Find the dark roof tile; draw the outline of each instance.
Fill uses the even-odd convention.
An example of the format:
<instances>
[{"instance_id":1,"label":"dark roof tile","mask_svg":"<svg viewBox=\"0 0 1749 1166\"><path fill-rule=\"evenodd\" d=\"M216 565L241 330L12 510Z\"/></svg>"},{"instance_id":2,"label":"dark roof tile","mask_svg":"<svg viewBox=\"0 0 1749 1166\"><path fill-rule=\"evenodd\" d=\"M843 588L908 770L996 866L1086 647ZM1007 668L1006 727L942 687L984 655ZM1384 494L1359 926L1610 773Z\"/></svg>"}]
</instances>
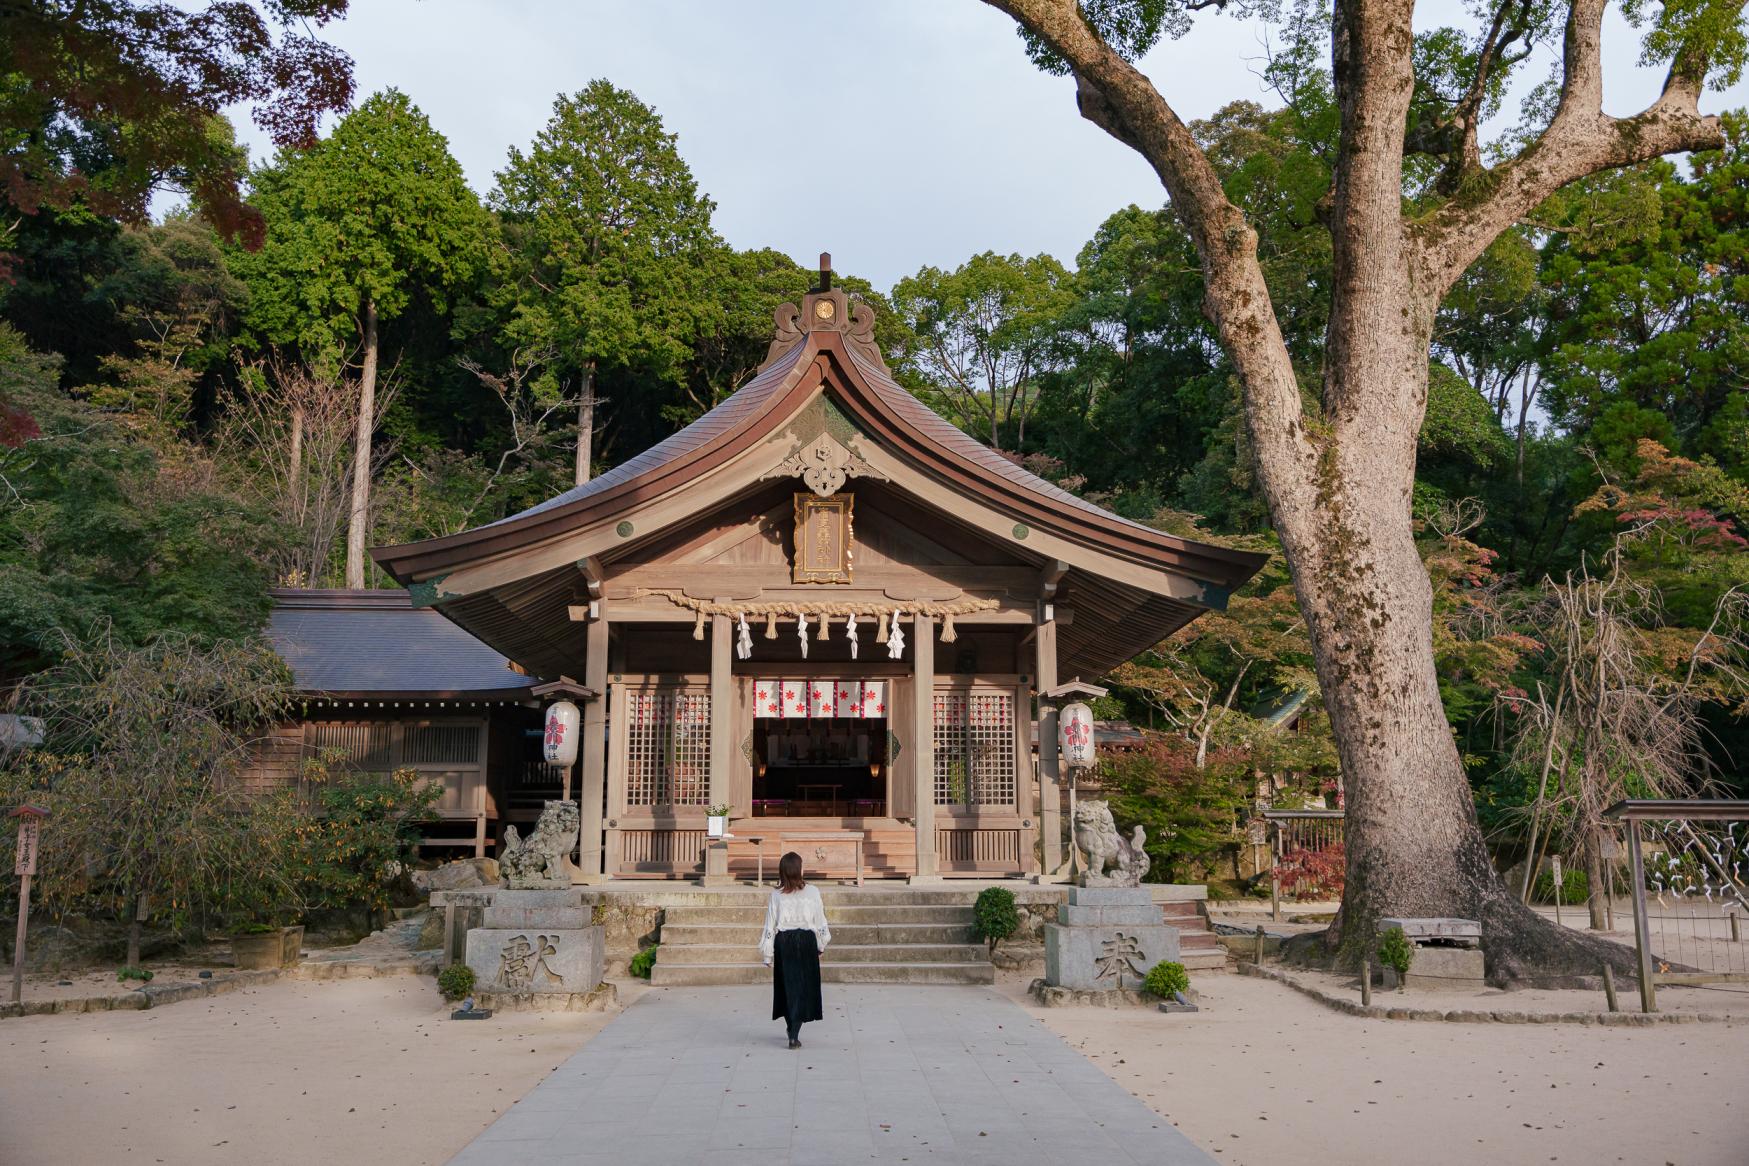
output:
<instances>
[{"instance_id":1,"label":"dark roof tile","mask_svg":"<svg viewBox=\"0 0 1749 1166\"><path fill-rule=\"evenodd\" d=\"M517 696L535 681L511 670L505 657L431 609L413 608L406 591L299 591L277 590L268 630L269 640L293 671L297 688L302 692L479 695Z\"/></svg>"}]
</instances>

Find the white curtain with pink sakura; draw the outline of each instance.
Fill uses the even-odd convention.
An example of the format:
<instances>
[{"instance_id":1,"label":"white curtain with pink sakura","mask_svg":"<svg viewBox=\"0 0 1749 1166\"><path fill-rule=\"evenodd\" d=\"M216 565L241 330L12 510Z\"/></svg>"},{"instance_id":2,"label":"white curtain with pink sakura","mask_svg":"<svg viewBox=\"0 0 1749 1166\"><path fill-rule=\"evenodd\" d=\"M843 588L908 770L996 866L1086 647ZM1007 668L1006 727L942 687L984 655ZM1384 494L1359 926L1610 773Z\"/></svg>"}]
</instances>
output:
<instances>
[{"instance_id":1,"label":"white curtain with pink sakura","mask_svg":"<svg viewBox=\"0 0 1749 1166\"><path fill-rule=\"evenodd\" d=\"M812 678L808 679L760 679L755 682L754 703L755 716L762 719L825 718L877 719L888 716L888 681L839 678Z\"/></svg>"}]
</instances>

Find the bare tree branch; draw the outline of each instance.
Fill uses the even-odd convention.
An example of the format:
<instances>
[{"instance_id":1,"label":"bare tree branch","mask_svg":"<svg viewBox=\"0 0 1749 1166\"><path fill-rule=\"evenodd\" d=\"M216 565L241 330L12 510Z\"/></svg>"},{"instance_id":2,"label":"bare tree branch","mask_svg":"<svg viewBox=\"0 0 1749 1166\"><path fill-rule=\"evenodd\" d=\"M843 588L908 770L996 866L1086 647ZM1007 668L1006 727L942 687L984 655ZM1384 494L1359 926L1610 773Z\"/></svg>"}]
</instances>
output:
<instances>
[{"instance_id":1,"label":"bare tree branch","mask_svg":"<svg viewBox=\"0 0 1749 1166\"><path fill-rule=\"evenodd\" d=\"M1698 103L1708 64L1706 53L1692 40L1677 50L1658 98L1638 114L1621 119L1602 112L1601 33L1607 0L1572 0L1564 40L1562 97L1548 128L1511 160L1469 178L1487 192L1477 197L1461 192L1418 226L1419 261L1430 287L1442 295L1503 230L1522 219L1563 186L1601 170L1630 165L1671 153L1721 147L1724 138L1718 117L1699 114Z\"/></svg>"}]
</instances>

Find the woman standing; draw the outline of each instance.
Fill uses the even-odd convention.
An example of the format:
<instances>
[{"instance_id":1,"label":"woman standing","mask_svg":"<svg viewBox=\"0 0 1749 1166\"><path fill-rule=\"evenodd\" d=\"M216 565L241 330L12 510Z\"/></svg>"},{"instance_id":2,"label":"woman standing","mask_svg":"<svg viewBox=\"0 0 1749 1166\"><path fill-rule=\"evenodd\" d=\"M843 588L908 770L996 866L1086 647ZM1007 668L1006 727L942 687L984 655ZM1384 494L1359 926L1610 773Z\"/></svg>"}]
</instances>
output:
<instances>
[{"instance_id":1,"label":"woman standing","mask_svg":"<svg viewBox=\"0 0 1749 1166\"><path fill-rule=\"evenodd\" d=\"M759 949L766 966L774 967L772 1019L786 1019L789 1049L800 1048L799 1033L802 1023L823 1019L819 957L831 940L819 890L803 881L801 856L794 851L783 854L778 866L779 886L770 896Z\"/></svg>"}]
</instances>

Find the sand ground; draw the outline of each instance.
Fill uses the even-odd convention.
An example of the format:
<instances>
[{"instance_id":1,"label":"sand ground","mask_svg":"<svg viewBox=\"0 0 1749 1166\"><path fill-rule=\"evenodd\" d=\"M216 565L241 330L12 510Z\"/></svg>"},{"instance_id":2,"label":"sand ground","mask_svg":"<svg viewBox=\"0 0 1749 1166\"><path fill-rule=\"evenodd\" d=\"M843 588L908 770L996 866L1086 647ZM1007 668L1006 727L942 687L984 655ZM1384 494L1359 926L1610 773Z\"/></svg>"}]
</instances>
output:
<instances>
[{"instance_id":1,"label":"sand ground","mask_svg":"<svg viewBox=\"0 0 1749 1166\"><path fill-rule=\"evenodd\" d=\"M146 1011L24 1017L0 1022L0 1162L10 1166L87 1166L94 1163L251 1164L368 1163L391 1166L444 1162L612 1019L605 1013L508 1013L484 1022L452 1022L429 977L397 977L309 982L287 980L233 994ZM622 1002L642 991L642 985L621 985Z\"/></svg>"},{"instance_id":2,"label":"sand ground","mask_svg":"<svg viewBox=\"0 0 1749 1166\"><path fill-rule=\"evenodd\" d=\"M1749 1161L1749 1097L1742 1094L1742 1067L1749 1062L1749 1022L1644 1028L1367 1021L1334 1013L1280 985L1228 975L1198 976L1204 1012L1170 1016L1147 1010L1039 1009L1016 981L999 988L1221 1161L1254 1164L1490 1163L1609 1163L1738 1166ZM604 1026L612 1014L505 1014L489 1022L451 1022L425 977L286 982L149 1011L30 1017L0 1022L0 1162L10 1166L140 1162L172 1164L358 1162L389 1166L444 1162ZM624 1000L642 992L642 985L621 984Z\"/></svg>"},{"instance_id":3,"label":"sand ground","mask_svg":"<svg viewBox=\"0 0 1749 1166\"><path fill-rule=\"evenodd\" d=\"M1749 1097L1740 1088L1749 1054L1749 1023L1666 1025L1640 1029L1570 1025L1470 1024L1364 1020L1336 1013L1278 984L1225 974L1196 977L1205 1011L1172 1016L1143 1010L1041 1009L1016 984L1003 985L1004 991L1222 1162L1252 1164L1443 1164L1616 1163L1688 1166L1740 1166L1749 1160Z\"/></svg>"}]
</instances>

